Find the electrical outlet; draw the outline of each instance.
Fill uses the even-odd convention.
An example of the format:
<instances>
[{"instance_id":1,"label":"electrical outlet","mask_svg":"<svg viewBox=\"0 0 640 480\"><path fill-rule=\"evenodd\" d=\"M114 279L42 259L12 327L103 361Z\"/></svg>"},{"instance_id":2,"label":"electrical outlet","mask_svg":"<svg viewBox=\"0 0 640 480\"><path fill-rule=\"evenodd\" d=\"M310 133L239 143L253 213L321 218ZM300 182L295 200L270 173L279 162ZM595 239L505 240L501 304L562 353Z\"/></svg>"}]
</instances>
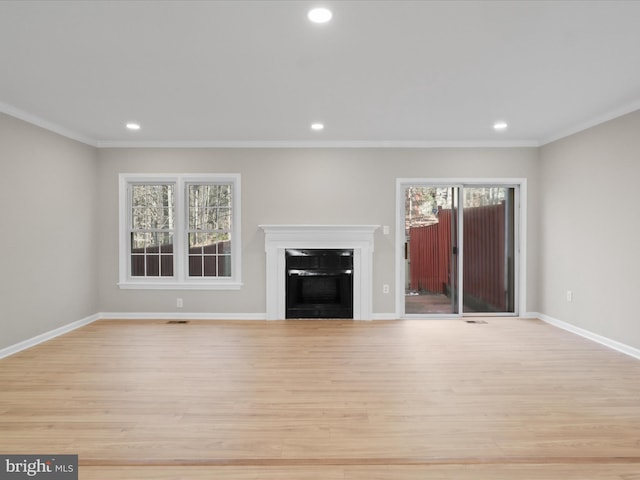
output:
<instances>
[{"instance_id":1,"label":"electrical outlet","mask_svg":"<svg viewBox=\"0 0 640 480\"><path fill-rule=\"evenodd\" d=\"M388 284L384 284L383 287L383 294L388 294L390 292L390 288Z\"/></svg>"},{"instance_id":2,"label":"electrical outlet","mask_svg":"<svg viewBox=\"0 0 640 480\"><path fill-rule=\"evenodd\" d=\"M182 308L183 306L183 299L181 298L177 298L176 304L177 308Z\"/></svg>"},{"instance_id":3,"label":"electrical outlet","mask_svg":"<svg viewBox=\"0 0 640 480\"><path fill-rule=\"evenodd\" d=\"M390 233L390 227L388 225L384 225L386 226L383 226L383 234L385 235L389 235Z\"/></svg>"},{"instance_id":4,"label":"electrical outlet","mask_svg":"<svg viewBox=\"0 0 640 480\"><path fill-rule=\"evenodd\" d=\"M566 293L566 299L568 302L572 302L572 296L573 298L572 292L571 290L567 290Z\"/></svg>"}]
</instances>

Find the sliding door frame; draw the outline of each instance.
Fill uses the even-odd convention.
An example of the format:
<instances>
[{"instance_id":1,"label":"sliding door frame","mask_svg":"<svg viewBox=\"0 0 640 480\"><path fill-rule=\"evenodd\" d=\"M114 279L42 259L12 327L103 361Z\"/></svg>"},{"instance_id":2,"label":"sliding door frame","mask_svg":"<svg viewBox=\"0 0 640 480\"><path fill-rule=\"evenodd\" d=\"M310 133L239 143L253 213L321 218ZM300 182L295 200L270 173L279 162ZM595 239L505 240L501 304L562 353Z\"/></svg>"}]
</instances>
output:
<instances>
[{"instance_id":1,"label":"sliding door frame","mask_svg":"<svg viewBox=\"0 0 640 480\"><path fill-rule=\"evenodd\" d=\"M526 266L527 210L526 206L527 192L527 180L523 178L396 178L396 260L395 264L396 274L396 318L459 318L465 316L517 316L526 311ZM515 188L515 213L514 251L515 255L514 270L515 289L514 294L514 312L464 313L462 304L463 294L464 247L463 242L463 204L458 204L458 223L459 245L458 272L458 314L432 314L418 315L405 313L405 279L406 269L404 256L405 252L405 189L410 186L445 187L469 188L490 186Z\"/></svg>"}]
</instances>

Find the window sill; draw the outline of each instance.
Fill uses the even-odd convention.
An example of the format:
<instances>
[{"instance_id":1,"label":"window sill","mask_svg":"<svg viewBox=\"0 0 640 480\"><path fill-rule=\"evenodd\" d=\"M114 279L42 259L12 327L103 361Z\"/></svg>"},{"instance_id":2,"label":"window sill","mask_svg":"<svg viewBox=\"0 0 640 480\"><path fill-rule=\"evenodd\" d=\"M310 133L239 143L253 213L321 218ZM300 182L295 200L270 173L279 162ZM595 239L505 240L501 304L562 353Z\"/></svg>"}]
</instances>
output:
<instances>
[{"instance_id":1,"label":"window sill","mask_svg":"<svg viewBox=\"0 0 640 480\"><path fill-rule=\"evenodd\" d=\"M156 282L142 282L129 281L117 283L120 289L149 290L239 290L243 287L243 282L218 282L214 283L208 282Z\"/></svg>"}]
</instances>

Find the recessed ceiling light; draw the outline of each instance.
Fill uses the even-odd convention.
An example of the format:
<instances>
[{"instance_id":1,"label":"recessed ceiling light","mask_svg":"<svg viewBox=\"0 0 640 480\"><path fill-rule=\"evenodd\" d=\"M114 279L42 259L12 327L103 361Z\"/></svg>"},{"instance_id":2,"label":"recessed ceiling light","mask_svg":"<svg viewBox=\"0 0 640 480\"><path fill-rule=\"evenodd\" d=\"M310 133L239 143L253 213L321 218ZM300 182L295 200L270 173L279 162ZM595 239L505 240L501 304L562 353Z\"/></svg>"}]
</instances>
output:
<instances>
[{"instance_id":1,"label":"recessed ceiling light","mask_svg":"<svg viewBox=\"0 0 640 480\"><path fill-rule=\"evenodd\" d=\"M141 127L140 124L131 122L126 124L126 128L130 130L140 130Z\"/></svg>"},{"instance_id":2,"label":"recessed ceiling light","mask_svg":"<svg viewBox=\"0 0 640 480\"><path fill-rule=\"evenodd\" d=\"M332 17L332 13L329 9L325 8L314 8L308 12L308 16L309 20L315 23L326 23L330 21Z\"/></svg>"},{"instance_id":3,"label":"recessed ceiling light","mask_svg":"<svg viewBox=\"0 0 640 480\"><path fill-rule=\"evenodd\" d=\"M311 129L315 131L320 131L324 129L324 124L320 123L315 123L311 124Z\"/></svg>"},{"instance_id":4,"label":"recessed ceiling light","mask_svg":"<svg viewBox=\"0 0 640 480\"><path fill-rule=\"evenodd\" d=\"M505 121L498 121L494 123L493 128L498 131L501 131L507 129L508 125Z\"/></svg>"}]
</instances>

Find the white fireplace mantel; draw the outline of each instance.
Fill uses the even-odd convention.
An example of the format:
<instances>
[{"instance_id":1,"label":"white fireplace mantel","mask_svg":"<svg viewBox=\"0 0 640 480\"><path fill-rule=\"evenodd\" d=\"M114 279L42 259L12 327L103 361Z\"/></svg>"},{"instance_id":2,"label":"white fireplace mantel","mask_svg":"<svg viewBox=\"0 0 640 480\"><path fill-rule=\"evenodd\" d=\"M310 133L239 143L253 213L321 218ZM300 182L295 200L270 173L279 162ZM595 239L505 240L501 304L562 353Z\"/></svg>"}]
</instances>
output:
<instances>
[{"instance_id":1,"label":"white fireplace mantel","mask_svg":"<svg viewBox=\"0 0 640 480\"><path fill-rule=\"evenodd\" d=\"M372 269L374 245L374 232L380 225L260 225L265 234L266 268L266 296L267 320L285 319L286 268L285 263L285 250L292 248L325 249L354 249L353 296L353 319L358 320L369 320L372 316Z\"/></svg>"}]
</instances>

